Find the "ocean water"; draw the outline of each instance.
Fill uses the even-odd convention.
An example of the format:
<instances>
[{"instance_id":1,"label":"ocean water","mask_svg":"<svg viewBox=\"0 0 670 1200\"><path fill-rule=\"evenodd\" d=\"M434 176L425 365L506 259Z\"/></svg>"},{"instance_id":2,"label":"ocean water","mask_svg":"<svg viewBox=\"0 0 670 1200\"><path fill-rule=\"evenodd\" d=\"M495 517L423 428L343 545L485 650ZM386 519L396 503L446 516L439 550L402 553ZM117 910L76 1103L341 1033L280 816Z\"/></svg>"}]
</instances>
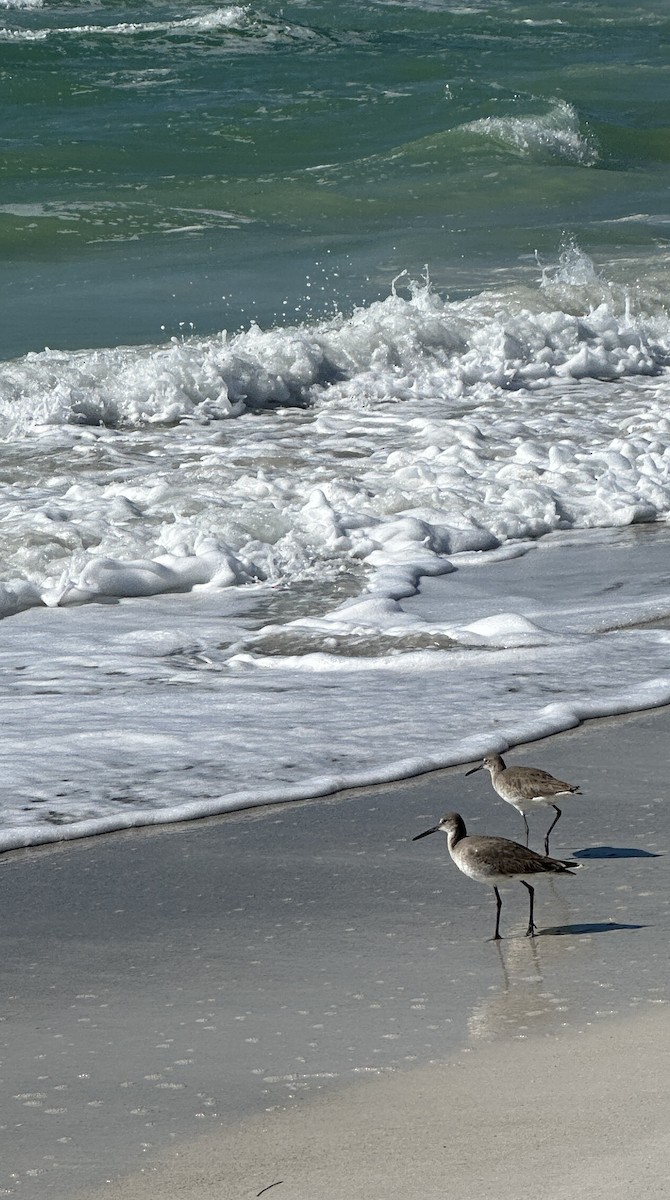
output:
<instances>
[{"instance_id":1,"label":"ocean water","mask_svg":"<svg viewBox=\"0 0 670 1200\"><path fill-rule=\"evenodd\" d=\"M0 701L3 723L0 846L5 848L307 796L458 763L601 715L670 703L670 577L667 570L670 499L670 208L670 17L661 3L457 3L411 0L238 5L0 0L2 322L0 328Z\"/></svg>"}]
</instances>

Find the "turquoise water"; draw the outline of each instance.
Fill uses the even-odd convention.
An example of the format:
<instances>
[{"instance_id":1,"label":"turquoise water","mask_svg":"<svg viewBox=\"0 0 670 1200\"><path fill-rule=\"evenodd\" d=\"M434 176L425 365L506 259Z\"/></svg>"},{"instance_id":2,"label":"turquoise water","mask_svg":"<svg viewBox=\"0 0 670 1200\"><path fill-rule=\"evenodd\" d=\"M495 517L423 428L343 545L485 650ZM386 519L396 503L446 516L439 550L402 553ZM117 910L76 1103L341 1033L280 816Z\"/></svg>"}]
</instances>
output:
<instances>
[{"instance_id":1,"label":"turquoise water","mask_svg":"<svg viewBox=\"0 0 670 1200\"><path fill-rule=\"evenodd\" d=\"M0 240L4 299L0 354L5 360L32 350L161 342L175 335L311 320L386 296L396 275L425 273L453 299L538 274L537 263L555 262L562 244L572 240L613 278L629 283L641 276L664 292L670 225L670 13L660 0L629 3L381 2L263 3L225 7L193 0L188 4L6 0L0 4L1 149Z\"/></svg>"}]
</instances>

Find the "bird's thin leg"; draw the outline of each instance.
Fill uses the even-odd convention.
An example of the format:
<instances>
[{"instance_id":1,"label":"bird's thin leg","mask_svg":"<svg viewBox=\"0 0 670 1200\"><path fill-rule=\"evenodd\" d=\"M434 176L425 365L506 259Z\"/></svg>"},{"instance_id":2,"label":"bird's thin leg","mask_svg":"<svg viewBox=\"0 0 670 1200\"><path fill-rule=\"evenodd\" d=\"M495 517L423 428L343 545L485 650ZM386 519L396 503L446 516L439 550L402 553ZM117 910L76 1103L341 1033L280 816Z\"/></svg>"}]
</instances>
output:
<instances>
[{"instance_id":1,"label":"bird's thin leg","mask_svg":"<svg viewBox=\"0 0 670 1200\"><path fill-rule=\"evenodd\" d=\"M494 885L494 890L496 898L497 911L496 912L496 920L495 931L493 940L499 940L502 938L499 930L500 916L502 905L502 900L498 888Z\"/></svg>"},{"instance_id":2,"label":"bird's thin leg","mask_svg":"<svg viewBox=\"0 0 670 1200\"><path fill-rule=\"evenodd\" d=\"M534 888L524 880L522 880L523 885L527 888L529 894L530 904L528 929L526 935L532 937L534 936L536 927L533 920L534 900Z\"/></svg>"},{"instance_id":3,"label":"bird's thin leg","mask_svg":"<svg viewBox=\"0 0 670 1200\"><path fill-rule=\"evenodd\" d=\"M548 830L545 839L545 855L549 855L549 835L562 815L562 811L555 804L551 806L555 809L556 815Z\"/></svg>"},{"instance_id":4,"label":"bird's thin leg","mask_svg":"<svg viewBox=\"0 0 670 1200\"><path fill-rule=\"evenodd\" d=\"M523 822L526 828L526 846L528 846L528 840L530 836L530 830L528 827L528 823L526 819L526 815L523 811L521 815L523 818Z\"/></svg>"}]
</instances>

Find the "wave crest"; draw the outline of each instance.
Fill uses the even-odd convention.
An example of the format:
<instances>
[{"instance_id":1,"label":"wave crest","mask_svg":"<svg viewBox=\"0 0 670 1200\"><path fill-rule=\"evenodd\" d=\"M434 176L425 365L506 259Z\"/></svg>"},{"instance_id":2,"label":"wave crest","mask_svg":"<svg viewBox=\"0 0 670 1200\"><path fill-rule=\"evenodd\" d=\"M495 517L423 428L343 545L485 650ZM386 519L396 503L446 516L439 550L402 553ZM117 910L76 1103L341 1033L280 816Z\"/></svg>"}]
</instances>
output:
<instances>
[{"instance_id":1,"label":"wave crest","mask_svg":"<svg viewBox=\"0 0 670 1200\"><path fill-rule=\"evenodd\" d=\"M632 296L598 275L589 259L574 247L567 247L555 269L545 269L539 289L531 293L483 294L455 304L443 299L425 285L415 285L407 299L394 292L384 300L322 324L262 329L255 325L243 333L173 341L167 345L66 352L46 350L0 366L0 429L5 437L19 437L32 428L45 425L96 425L114 428L135 428L222 419L268 408L301 407L335 400L353 405L428 400L439 394L445 410L477 396L483 387L502 390L534 388L555 378L613 379L658 373L670 360L670 324L666 312L634 313Z\"/></svg>"},{"instance_id":2,"label":"wave crest","mask_svg":"<svg viewBox=\"0 0 670 1200\"><path fill-rule=\"evenodd\" d=\"M486 117L459 127L470 133L490 139L523 156L547 156L575 165L592 166L597 162L599 156L593 141L580 131L578 117L574 108L565 101L557 100L546 114L529 114L524 116Z\"/></svg>"}]
</instances>

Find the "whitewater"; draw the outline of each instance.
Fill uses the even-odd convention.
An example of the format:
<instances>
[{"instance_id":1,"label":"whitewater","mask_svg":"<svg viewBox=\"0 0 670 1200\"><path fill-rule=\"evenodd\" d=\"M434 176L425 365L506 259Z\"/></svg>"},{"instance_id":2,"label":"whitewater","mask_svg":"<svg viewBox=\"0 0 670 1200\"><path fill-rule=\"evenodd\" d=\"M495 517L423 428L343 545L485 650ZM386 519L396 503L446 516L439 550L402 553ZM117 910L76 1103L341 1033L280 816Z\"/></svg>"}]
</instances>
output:
<instances>
[{"instance_id":1,"label":"whitewater","mask_svg":"<svg viewBox=\"0 0 670 1200\"><path fill-rule=\"evenodd\" d=\"M538 268L537 281L452 302L428 281L397 278L387 298L326 320L111 350L34 352L0 366L0 425L3 441L1 630L0 634L3 784L0 847L8 848L157 822L174 821L408 777L572 726L585 718L670 703L670 589L666 571L670 499L669 322L654 295L610 281L572 244L554 267Z\"/></svg>"}]
</instances>

